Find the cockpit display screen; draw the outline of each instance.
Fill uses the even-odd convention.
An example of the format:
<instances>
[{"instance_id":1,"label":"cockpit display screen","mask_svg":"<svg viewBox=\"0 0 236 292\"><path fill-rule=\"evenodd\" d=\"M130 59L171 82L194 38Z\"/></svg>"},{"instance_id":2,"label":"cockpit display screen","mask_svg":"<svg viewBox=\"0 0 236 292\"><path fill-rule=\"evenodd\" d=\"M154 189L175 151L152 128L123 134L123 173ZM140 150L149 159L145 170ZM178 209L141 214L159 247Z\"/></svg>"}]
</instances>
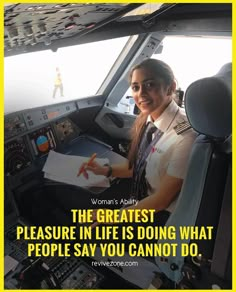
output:
<instances>
[{"instance_id":1,"label":"cockpit display screen","mask_svg":"<svg viewBox=\"0 0 236 292\"><path fill-rule=\"evenodd\" d=\"M4 148L5 152L4 154L5 162L5 172L6 176L13 176L31 165L31 159L30 154L26 146L25 142L23 138L19 138L7 143Z\"/></svg>"},{"instance_id":2,"label":"cockpit display screen","mask_svg":"<svg viewBox=\"0 0 236 292\"><path fill-rule=\"evenodd\" d=\"M47 126L35 131L36 132L31 133L29 136L33 149L35 156L40 157L46 154L51 150L52 150L56 148L56 143L54 135L50 126Z\"/></svg>"}]
</instances>

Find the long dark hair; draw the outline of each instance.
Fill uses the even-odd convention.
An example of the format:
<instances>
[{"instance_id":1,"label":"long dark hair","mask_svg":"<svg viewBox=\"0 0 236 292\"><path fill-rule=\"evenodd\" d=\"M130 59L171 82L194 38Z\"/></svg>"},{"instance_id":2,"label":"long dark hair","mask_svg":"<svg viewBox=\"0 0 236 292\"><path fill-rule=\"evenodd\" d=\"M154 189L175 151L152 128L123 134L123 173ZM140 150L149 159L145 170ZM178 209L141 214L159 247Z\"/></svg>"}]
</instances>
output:
<instances>
[{"instance_id":1,"label":"long dark hair","mask_svg":"<svg viewBox=\"0 0 236 292\"><path fill-rule=\"evenodd\" d=\"M131 69L129 77L129 82L131 83L133 72L138 69L144 69L148 70L156 77L162 80L164 86L166 87L171 85L175 80L175 78L172 69L164 62L160 60L152 59L147 59L143 61L140 64L136 65ZM148 115L141 112L137 117L131 129L131 143L128 156L129 164L129 168L132 168L134 162L137 155L138 149L143 132L145 129L146 122L147 118Z\"/></svg>"}]
</instances>

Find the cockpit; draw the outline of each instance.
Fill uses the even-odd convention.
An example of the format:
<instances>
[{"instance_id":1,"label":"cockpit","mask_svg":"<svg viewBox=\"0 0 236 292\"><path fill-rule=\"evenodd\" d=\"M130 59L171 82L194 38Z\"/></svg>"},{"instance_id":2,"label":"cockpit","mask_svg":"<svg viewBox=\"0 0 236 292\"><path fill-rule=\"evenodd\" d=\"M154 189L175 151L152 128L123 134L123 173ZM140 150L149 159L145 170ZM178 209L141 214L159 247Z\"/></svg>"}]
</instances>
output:
<instances>
[{"instance_id":1,"label":"cockpit","mask_svg":"<svg viewBox=\"0 0 236 292\"><path fill-rule=\"evenodd\" d=\"M16 238L18 226L69 226L71 218L70 209L91 209L84 198L96 201L96 208L122 208L123 201L130 201L131 179L110 178L88 185L76 182L77 178L68 177L78 157L86 161L94 154L105 165L127 163L131 137L130 130L140 112L132 95L129 80L130 69L148 58L164 61L172 67L176 77L175 102L178 108L191 114L196 107L188 104L187 99L195 81L216 76L224 64L232 63L232 4L182 3L172 4L160 3L98 4L68 3L21 3L4 5L4 247L4 258L5 262L4 289L216 289L232 289L231 235L229 230L225 233L227 251L220 263L218 249L222 248L222 221L218 218L224 218L226 194L230 197L231 134L228 130L231 92L224 93L228 99L220 106L227 108L223 118L227 120L227 127L214 142L221 144L211 156L224 152L224 158L215 164L221 170L214 176L224 178L219 186L220 196L214 223L218 231L211 251L204 258L198 255L184 260L179 267L174 261L170 262L164 257L153 262L139 256L137 262L139 266L112 266L111 262L133 263L137 260L129 257L101 258L99 254L93 257L76 257L56 256L28 257L27 240ZM49 173L49 159L55 159L53 171L58 174ZM212 138L212 131L209 135L196 126L197 133ZM94 266L94 260L108 264ZM167 262L169 270L159 267ZM109 198L107 189L111 192L117 195ZM199 199L199 206L207 202L203 199ZM223 219L228 224L232 218ZM192 96L198 95L193 89ZM206 98L209 94L203 90ZM200 97L199 102L205 103Z\"/></svg>"}]
</instances>

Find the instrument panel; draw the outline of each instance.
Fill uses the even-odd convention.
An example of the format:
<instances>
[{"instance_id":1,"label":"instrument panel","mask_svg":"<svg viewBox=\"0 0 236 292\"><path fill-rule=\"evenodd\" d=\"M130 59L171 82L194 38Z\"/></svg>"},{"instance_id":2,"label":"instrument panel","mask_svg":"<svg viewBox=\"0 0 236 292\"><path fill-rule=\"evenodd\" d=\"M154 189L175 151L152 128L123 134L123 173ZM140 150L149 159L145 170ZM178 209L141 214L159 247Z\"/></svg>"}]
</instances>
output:
<instances>
[{"instance_id":1,"label":"instrument panel","mask_svg":"<svg viewBox=\"0 0 236 292\"><path fill-rule=\"evenodd\" d=\"M56 147L56 142L51 126L47 126L35 131L34 132L29 134L29 139L30 139L34 154L36 157L40 157L46 154L51 150L55 149Z\"/></svg>"},{"instance_id":2,"label":"instrument panel","mask_svg":"<svg viewBox=\"0 0 236 292\"><path fill-rule=\"evenodd\" d=\"M5 244L4 253L5 251L5 270L9 269L4 278L5 288L10 289L55 289L94 289L98 288L99 284L104 280L104 276L98 272L81 259L73 256L65 258L57 256L51 257L44 257L32 259L27 257L27 241L23 239L16 240L16 229L18 225L25 226L17 223L6 229L4 234ZM11 267L8 263L15 264Z\"/></svg>"},{"instance_id":3,"label":"instrument panel","mask_svg":"<svg viewBox=\"0 0 236 292\"><path fill-rule=\"evenodd\" d=\"M73 102L69 102L71 103L67 103L58 105L53 105L49 106L46 108L37 109L29 111L24 111L23 116L29 130L35 128L35 126L43 125L47 122L57 119L67 114L74 112L76 109L76 104Z\"/></svg>"},{"instance_id":4,"label":"instrument panel","mask_svg":"<svg viewBox=\"0 0 236 292\"><path fill-rule=\"evenodd\" d=\"M78 136L80 132L77 126L72 123L66 116L71 113L77 110L77 106L75 102L68 102L60 104L47 106L47 107L28 110L16 113L11 113L4 116L4 138L5 144L4 148L5 152L5 176L14 176L18 174L23 170L30 166L35 158L39 158L47 154L51 150L56 149L57 144L67 143Z\"/></svg>"},{"instance_id":5,"label":"instrument panel","mask_svg":"<svg viewBox=\"0 0 236 292\"><path fill-rule=\"evenodd\" d=\"M56 149L58 145L69 142L78 136L80 132L78 128L67 116L71 113L77 110L77 104L74 102L68 102L60 104L47 106L47 107L28 110L16 113L12 113L5 115L4 119L5 159L5 176L15 176L28 167L33 163L34 159L39 158L47 154L51 150Z\"/></svg>"},{"instance_id":6,"label":"instrument panel","mask_svg":"<svg viewBox=\"0 0 236 292\"><path fill-rule=\"evenodd\" d=\"M11 176L15 175L24 169L30 166L32 162L29 150L28 149L25 142L25 139L21 137L5 144L4 151L5 149L5 156L4 154L5 160L5 175L7 176Z\"/></svg>"},{"instance_id":7,"label":"instrument panel","mask_svg":"<svg viewBox=\"0 0 236 292\"><path fill-rule=\"evenodd\" d=\"M23 133L27 128L26 129L26 124L22 116L23 115L13 115L15 116L10 116L5 118L4 125L5 133L4 131L5 137L5 139L8 139L12 137Z\"/></svg>"},{"instance_id":8,"label":"instrument panel","mask_svg":"<svg viewBox=\"0 0 236 292\"><path fill-rule=\"evenodd\" d=\"M11 138L22 134L37 127L42 126L46 123L56 120L77 110L77 105L73 102L66 103L55 105L51 105L47 107L28 110L17 113L5 115L4 119L5 141Z\"/></svg>"},{"instance_id":9,"label":"instrument panel","mask_svg":"<svg viewBox=\"0 0 236 292\"><path fill-rule=\"evenodd\" d=\"M22 136L19 136L19 129L27 131L25 123L20 115L15 115L10 118L6 119L5 124L5 141L7 140L6 137L10 137L14 134L16 138L6 142L4 147L5 153L5 176L14 176L18 174L22 171L27 168L32 164L35 159L40 158L48 154L49 150L54 150L60 145L68 143L79 136L80 132L79 128L67 117L59 119L52 123L48 124L43 127L29 133L22 134ZM6 125L8 130L6 132Z\"/></svg>"},{"instance_id":10,"label":"instrument panel","mask_svg":"<svg viewBox=\"0 0 236 292\"><path fill-rule=\"evenodd\" d=\"M73 122L68 119L62 119L64 120L56 121L55 124L55 131L57 135L57 137L60 142L61 143L65 143L75 138L79 135L79 131L78 131L73 123Z\"/></svg>"}]
</instances>

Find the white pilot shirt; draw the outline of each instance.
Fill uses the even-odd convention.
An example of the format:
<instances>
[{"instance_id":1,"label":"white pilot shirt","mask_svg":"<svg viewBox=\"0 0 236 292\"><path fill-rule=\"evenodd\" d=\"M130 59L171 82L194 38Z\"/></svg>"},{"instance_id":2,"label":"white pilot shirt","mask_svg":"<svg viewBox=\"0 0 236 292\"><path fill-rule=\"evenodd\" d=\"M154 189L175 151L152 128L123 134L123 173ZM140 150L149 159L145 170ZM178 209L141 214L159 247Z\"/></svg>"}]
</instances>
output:
<instances>
[{"instance_id":1,"label":"white pilot shirt","mask_svg":"<svg viewBox=\"0 0 236 292\"><path fill-rule=\"evenodd\" d=\"M178 178L184 179L186 173L189 155L194 141L197 135L195 131L191 128L185 131L181 134L178 135L174 127L187 120L187 118L184 110L178 107L178 106L173 99L172 101L158 119L153 122L149 115L146 123L151 122L159 129L163 132L162 136L152 148L148 157L147 156L146 173L146 179L151 188L150 189L148 194L150 195L158 192L161 182L162 177L167 173L169 175ZM171 203L167 209L171 213L176 205L176 200Z\"/></svg>"}]
</instances>

